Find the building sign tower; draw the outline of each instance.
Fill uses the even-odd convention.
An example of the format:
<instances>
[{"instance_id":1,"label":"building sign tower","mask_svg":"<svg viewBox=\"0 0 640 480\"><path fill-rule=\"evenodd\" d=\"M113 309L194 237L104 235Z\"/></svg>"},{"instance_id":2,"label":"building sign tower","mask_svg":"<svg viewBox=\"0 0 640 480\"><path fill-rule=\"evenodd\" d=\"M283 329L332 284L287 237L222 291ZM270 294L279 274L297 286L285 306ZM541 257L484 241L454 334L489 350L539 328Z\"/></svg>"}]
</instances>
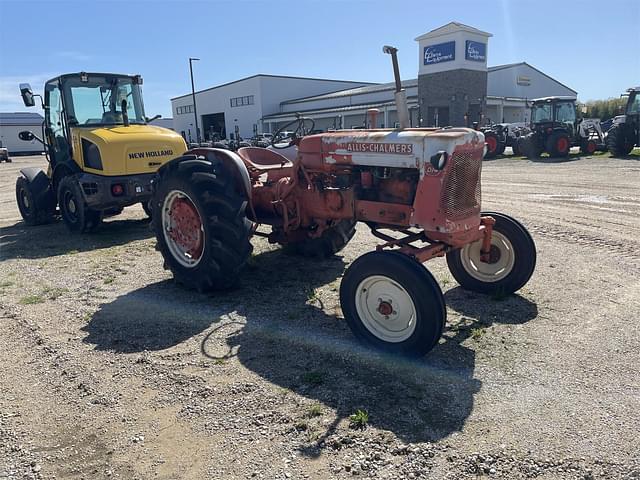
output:
<instances>
[{"instance_id":1,"label":"building sign tower","mask_svg":"<svg viewBox=\"0 0 640 480\"><path fill-rule=\"evenodd\" d=\"M487 55L488 39L493 35L455 21L415 38L419 45L419 61L418 90L421 126L470 126L475 122L482 122L486 107L487 85Z\"/></svg>"}]
</instances>

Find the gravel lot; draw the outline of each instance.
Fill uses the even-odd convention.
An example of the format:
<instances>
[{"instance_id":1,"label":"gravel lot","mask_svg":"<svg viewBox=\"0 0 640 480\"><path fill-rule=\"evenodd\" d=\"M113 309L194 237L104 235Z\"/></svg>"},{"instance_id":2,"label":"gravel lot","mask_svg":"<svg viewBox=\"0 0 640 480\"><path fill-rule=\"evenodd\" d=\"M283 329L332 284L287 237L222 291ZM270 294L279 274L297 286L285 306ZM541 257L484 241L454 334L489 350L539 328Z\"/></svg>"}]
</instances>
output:
<instances>
[{"instance_id":1,"label":"gravel lot","mask_svg":"<svg viewBox=\"0 0 640 480\"><path fill-rule=\"evenodd\" d=\"M411 362L382 355L357 345L341 316L337 291L345 266L377 244L364 227L340 255L322 262L290 257L260 238L254 239L255 255L238 291L206 296L179 289L166 271L141 207L131 207L91 235L71 236L62 223L28 228L22 224L14 199L14 182L20 167L45 164L44 157L15 157L12 164L0 164L0 320L0 478L75 479L196 479L257 478L261 479L402 478L458 479L463 478L615 479L640 477L640 169L640 155L621 160L600 156L559 161L504 158L484 163L484 208L510 213L528 226L538 246L538 267L531 281L519 294L501 300L460 290L441 258L427 264L442 285L448 305L448 327L441 343L426 358ZM368 412L368 422L360 429L349 420L359 408Z\"/></svg>"}]
</instances>

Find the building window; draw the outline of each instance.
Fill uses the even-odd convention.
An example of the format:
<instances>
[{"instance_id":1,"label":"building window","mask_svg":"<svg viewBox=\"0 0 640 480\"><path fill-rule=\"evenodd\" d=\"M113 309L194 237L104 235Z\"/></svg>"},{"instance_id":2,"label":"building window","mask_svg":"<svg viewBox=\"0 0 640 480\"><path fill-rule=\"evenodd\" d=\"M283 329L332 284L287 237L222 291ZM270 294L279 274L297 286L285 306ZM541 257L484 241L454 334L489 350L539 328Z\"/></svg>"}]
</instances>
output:
<instances>
[{"instance_id":1,"label":"building window","mask_svg":"<svg viewBox=\"0 0 640 480\"><path fill-rule=\"evenodd\" d=\"M245 96L232 98L230 99L230 103L231 107L237 107L242 106L253 105L254 103L254 97L255 96L251 95L249 96Z\"/></svg>"},{"instance_id":2,"label":"building window","mask_svg":"<svg viewBox=\"0 0 640 480\"><path fill-rule=\"evenodd\" d=\"M187 106L181 106L176 108L176 114L182 114L193 113L193 105L189 105Z\"/></svg>"}]
</instances>

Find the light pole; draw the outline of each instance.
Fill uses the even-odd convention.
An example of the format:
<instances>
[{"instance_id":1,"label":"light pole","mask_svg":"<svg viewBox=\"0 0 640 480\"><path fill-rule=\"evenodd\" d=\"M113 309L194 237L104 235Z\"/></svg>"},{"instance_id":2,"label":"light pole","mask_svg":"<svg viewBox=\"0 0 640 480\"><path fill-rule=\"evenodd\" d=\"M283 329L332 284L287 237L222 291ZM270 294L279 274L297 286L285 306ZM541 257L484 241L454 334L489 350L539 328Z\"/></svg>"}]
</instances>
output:
<instances>
[{"instance_id":1,"label":"light pole","mask_svg":"<svg viewBox=\"0 0 640 480\"><path fill-rule=\"evenodd\" d=\"M198 144L200 144L200 140L198 124L197 110L196 105L195 92L193 74L192 65L192 61L199 61L199 58L194 58L190 57L189 60L190 73L192 89L192 98L194 114L195 120L196 140Z\"/></svg>"}]
</instances>

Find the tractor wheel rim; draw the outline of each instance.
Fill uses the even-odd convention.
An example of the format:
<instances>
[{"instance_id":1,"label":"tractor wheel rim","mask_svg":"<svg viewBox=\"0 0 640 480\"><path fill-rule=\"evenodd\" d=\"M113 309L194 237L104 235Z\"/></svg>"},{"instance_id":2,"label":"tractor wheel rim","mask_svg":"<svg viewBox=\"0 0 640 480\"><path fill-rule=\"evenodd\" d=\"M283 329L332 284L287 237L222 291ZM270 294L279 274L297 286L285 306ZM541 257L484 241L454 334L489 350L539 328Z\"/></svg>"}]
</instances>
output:
<instances>
[{"instance_id":1,"label":"tractor wheel rim","mask_svg":"<svg viewBox=\"0 0 640 480\"><path fill-rule=\"evenodd\" d=\"M76 223L78 221L77 212L77 207L72 191L66 190L63 196L63 202L67 219L69 221L72 223Z\"/></svg>"},{"instance_id":2,"label":"tractor wheel rim","mask_svg":"<svg viewBox=\"0 0 640 480\"><path fill-rule=\"evenodd\" d=\"M380 275L373 275L362 280L356 290L355 297L356 311L364 326L372 334L385 342L398 343L406 340L415 332L417 318L415 306L413 300L405 288L390 278Z\"/></svg>"},{"instance_id":3,"label":"tractor wheel rim","mask_svg":"<svg viewBox=\"0 0 640 480\"><path fill-rule=\"evenodd\" d=\"M493 153L496 149L497 147L497 142L495 138L491 136L486 139L486 141L489 153Z\"/></svg>"},{"instance_id":4,"label":"tractor wheel rim","mask_svg":"<svg viewBox=\"0 0 640 480\"><path fill-rule=\"evenodd\" d=\"M482 240L479 240L462 248L460 256L463 267L468 274L475 279L485 283L491 283L500 281L507 277L511 272L515 264L515 254L513 246L507 237L494 229L492 233L490 262L481 262L481 254Z\"/></svg>"},{"instance_id":5,"label":"tractor wheel rim","mask_svg":"<svg viewBox=\"0 0 640 480\"><path fill-rule=\"evenodd\" d=\"M26 210L30 210L30 205L29 198L27 192L23 189L21 192L21 197L22 203L24 207Z\"/></svg>"},{"instance_id":6,"label":"tractor wheel rim","mask_svg":"<svg viewBox=\"0 0 640 480\"><path fill-rule=\"evenodd\" d=\"M192 199L185 193L179 190L173 190L165 198L162 208L162 224L164 239L174 259L184 267L192 268L198 265L202 258L204 251L204 226L200 215Z\"/></svg>"},{"instance_id":7,"label":"tractor wheel rim","mask_svg":"<svg viewBox=\"0 0 640 480\"><path fill-rule=\"evenodd\" d=\"M565 152L568 148L568 140L565 138L564 137L560 137L557 142L557 148L559 152Z\"/></svg>"}]
</instances>

